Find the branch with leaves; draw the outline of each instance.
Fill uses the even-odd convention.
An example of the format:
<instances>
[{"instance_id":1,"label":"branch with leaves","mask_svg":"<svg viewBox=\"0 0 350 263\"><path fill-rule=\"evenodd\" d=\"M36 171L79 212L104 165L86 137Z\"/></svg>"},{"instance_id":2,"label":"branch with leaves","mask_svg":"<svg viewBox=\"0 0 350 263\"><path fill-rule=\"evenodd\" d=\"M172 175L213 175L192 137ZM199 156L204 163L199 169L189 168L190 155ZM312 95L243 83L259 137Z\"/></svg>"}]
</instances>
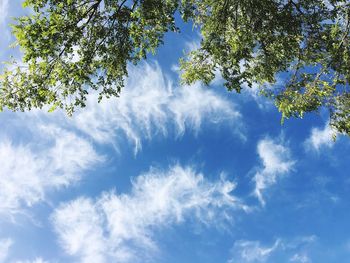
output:
<instances>
[{"instance_id":1,"label":"branch with leaves","mask_svg":"<svg viewBox=\"0 0 350 263\"><path fill-rule=\"evenodd\" d=\"M118 96L124 85L128 63L136 63L147 58L147 54L154 53L163 42L164 34L170 31L180 32L175 23L175 14L180 14L185 22L190 23L200 31L202 37L199 49L190 52L180 61L184 84L200 80L209 85L218 70L222 74L227 89L239 92L246 86L259 85L262 94L274 100L277 107L282 114L282 119L292 117L302 117L305 113L317 111L322 107L330 111L331 124L338 132L350 134L349 93L350 69L349 25L350 3L346 0L249 0L228 0L222 1L202 0L27 0L23 4L35 10L32 15L18 18L13 26L13 32L24 55L21 65L14 65L4 70L0 80L0 108L8 108L12 110L26 110L50 105L52 110L58 107L66 109L71 115L76 107L84 107L87 94L93 90L98 90L100 101L103 97ZM279 75L283 75L284 85L274 85Z\"/></svg>"}]
</instances>

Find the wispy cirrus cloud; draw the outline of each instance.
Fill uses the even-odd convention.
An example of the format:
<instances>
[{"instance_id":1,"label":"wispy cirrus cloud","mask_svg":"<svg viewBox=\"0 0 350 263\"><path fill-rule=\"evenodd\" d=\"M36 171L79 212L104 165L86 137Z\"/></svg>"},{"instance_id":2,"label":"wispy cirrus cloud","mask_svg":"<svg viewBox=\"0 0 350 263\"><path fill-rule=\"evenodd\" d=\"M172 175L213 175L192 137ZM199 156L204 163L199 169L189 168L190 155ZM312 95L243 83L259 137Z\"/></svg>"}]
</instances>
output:
<instances>
[{"instance_id":1,"label":"wispy cirrus cloud","mask_svg":"<svg viewBox=\"0 0 350 263\"><path fill-rule=\"evenodd\" d=\"M269 187L275 184L279 178L289 172L292 168L295 162L291 157L290 151L287 147L280 143L269 138L266 138L258 142L257 150L260 158L262 162L262 168L258 170L254 176L253 180L255 183L255 188L254 193L259 200L262 205L265 205L265 201L263 197L263 191Z\"/></svg>"},{"instance_id":2,"label":"wispy cirrus cloud","mask_svg":"<svg viewBox=\"0 0 350 263\"><path fill-rule=\"evenodd\" d=\"M4 26L4 24L7 18L9 5L8 3L10 2L7 0L1 0L0 5L0 27L3 26Z\"/></svg>"},{"instance_id":3,"label":"wispy cirrus cloud","mask_svg":"<svg viewBox=\"0 0 350 263\"><path fill-rule=\"evenodd\" d=\"M0 263L3 263L7 259L10 247L12 246L13 242L11 239L7 238L5 239L0 239Z\"/></svg>"},{"instance_id":4,"label":"wispy cirrus cloud","mask_svg":"<svg viewBox=\"0 0 350 263\"><path fill-rule=\"evenodd\" d=\"M46 113L47 108L42 110L34 110L25 114L25 118L19 115L11 116L23 122L22 126L30 126L32 121L53 124L59 127L64 127L89 136L97 144L110 144L117 145L127 139L134 147L135 153L141 150L143 140L150 140L156 135L181 137L186 131L195 133L199 133L203 124L208 123L216 125L228 125L240 139L246 140L245 125L236 104L212 89L205 87L199 83L189 86L182 86L176 83L161 70L157 62L151 64L146 62L136 66L129 66L128 76L119 98L104 99L98 104L98 93L90 93L87 98L87 108L78 109L71 119L64 112L59 110L53 113Z\"/></svg>"},{"instance_id":5,"label":"wispy cirrus cloud","mask_svg":"<svg viewBox=\"0 0 350 263\"><path fill-rule=\"evenodd\" d=\"M9 0L1 0L0 3L0 29L2 36L2 38L0 42L0 48L3 49L7 48L7 46L11 43L9 43L11 35L10 31L10 27L8 26L6 22L8 21L9 13ZM0 54L0 58L1 60L5 59L4 56L3 58L1 52ZM0 70L2 66L0 63Z\"/></svg>"},{"instance_id":6,"label":"wispy cirrus cloud","mask_svg":"<svg viewBox=\"0 0 350 263\"><path fill-rule=\"evenodd\" d=\"M333 136L336 135L336 131L329 125L328 121L323 128L312 128L311 133L309 137L305 142L306 149L310 149L314 150L318 152L323 148L329 148L333 147L335 143L333 140Z\"/></svg>"},{"instance_id":7,"label":"wispy cirrus cloud","mask_svg":"<svg viewBox=\"0 0 350 263\"><path fill-rule=\"evenodd\" d=\"M15 263L49 263L49 261L47 261L41 258L36 258L33 260L23 260L12 262Z\"/></svg>"},{"instance_id":8,"label":"wispy cirrus cloud","mask_svg":"<svg viewBox=\"0 0 350 263\"><path fill-rule=\"evenodd\" d=\"M245 209L244 205L231 193L235 189L235 184L223 179L213 182L206 180L202 174L196 172L191 168L176 165L165 171L156 170L152 169L148 172L139 176L132 181L132 191L128 194L116 194L115 192L105 193L95 201L91 199L83 197L68 203L63 204L52 214L52 220L62 246L67 253L78 258L85 263L91 262L98 263L115 261L120 262L144 262L147 258L151 258L158 253L158 246L153 232L158 229L165 229L171 225L183 223L190 220L210 225L215 225L227 220L228 210Z\"/></svg>"},{"instance_id":9,"label":"wispy cirrus cloud","mask_svg":"<svg viewBox=\"0 0 350 263\"><path fill-rule=\"evenodd\" d=\"M176 136L182 135L187 129L195 132L199 132L202 123L206 121L212 123L230 123L235 122L235 129L236 133L243 137L243 126L240 114L233 103L213 91L198 84L190 86L177 86L163 73L157 63L153 65L144 63L141 66L129 68L129 77L127 80L126 86L122 91L120 98L104 100L99 104L97 102L97 95L90 95L88 101L88 107L77 113L74 117L74 122L77 128L89 135L96 141L100 143L105 143L116 142L118 137L125 136L134 144L135 152L140 151L143 139L149 139L158 134L165 136L169 133L174 130Z\"/></svg>"},{"instance_id":10,"label":"wispy cirrus cloud","mask_svg":"<svg viewBox=\"0 0 350 263\"><path fill-rule=\"evenodd\" d=\"M69 185L79 180L83 172L95 166L101 159L94 149L94 145L101 144L111 144L118 145L125 137L133 143L135 152L141 150L142 140L149 140L160 134L165 135L181 136L187 129L198 133L203 122L222 123L236 121L236 132L241 135L241 116L233 104L210 89L205 89L199 85L180 87L176 86L166 77L157 64L151 65L146 63L140 66L131 68L129 72L130 76L120 98L115 98L97 103L97 95L92 94L89 98L88 107L76 113L73 118L69 118L61 111L50 114L42 110L35 110L31 112L3 115L1 119L9 124L7 128L0 133L0 138L5 138L0 143L0 183L4 185L3 189L0 193L0 213L11 215L21 211L23 207L29 207L40 201L44 201L46 193ZM21 130L29 134L20 144L13 134Z\"/></svg>"},{"instance_id":11,"label":"wispy cirrus cloud","mask_svg":"<svg viewBox=\"0 0 350 263\"><path fill-rule=\"evenodd\" d=\"M234 254L234 258L230 259L227 263L236 263L241 262L239 263L246 262L244 263L257 262L266 262L269 257L276 251L280 245L281 240L277 240L270 246L265 246L261 245L259 241L239 240L240 241L236 241L232 249L232 253Z\"/></svg>"},{"instance_id":12,"label":"wispy cirrus cloud","mask_svg":"<svg viewBox=\"0 0 350 263\"><path fill-rule=\"evenodd\" d=\"M191 86L175 86L171 79L164 74L157 64L144 64L130 69L128 80L120 98L104 100L98 105L96 94L89 96L88 107L77 112L73 118L67 118L63 112L58 111L50 114L41 109L25 113L13 113L5 112L0 119L8 124L0 133L0 183L3 187L0 193L0 213L3 219L7 218L14 219L18 213L27 213L31 207L41 202L47 202L47 196L51 193L70 186L80 181L88 170L92 170L104 158L95 151L95 146L110 144L118 145L126 138L131 142L136 152L141 150L143 140L150 140L159 135L176 137L188 132L199 133L203 124L208 123L229 126L240 138L244 138L243 132L244 128L240 114L233 103L213 90L205 88L198 84ZM157 245L151 242L152 238L144 234L142 244L140 236L130 238L137 244L132 247L127 247L128 239L122 236L121 245L109 249L117 249L116 255L109 250L103 250L103 258L90 256L99 254L94 250L99 250L98 240L110 240L115 237L110 235L99 238L100 225L96 223L96 227L90 232L95 234L91 236L96 245L90 249L88 243L81 241L81 245L87 252L82 252L81 247L69 253L84 258L94 258L98 261L111 257L126 260L134 255L133 247L138 246L146 250L146 238L149 238L149 248L153 247L153 251L157 251ZM174 218L186 211L198 215L197 219L204 223L211 213L219 204L197 203L188 208L180 206L176 213L168 216ZM99 204L89 199L82 199L81 207L86 207L87 211L98 208L96 213L91 213L106 220L107 215ZM135 222L135 228L151 233L150 226L138 226ZM121 197L115 194L110 194L110 202ZM130 202L136 207L136 200L130 197ZM221 199L227 201L232 197L228 195ZM198 188L204 188L204 184L198 184ZM102 229L106 232L106 226L102 225ZM198 181L206 181L202 178ZM205 202L205 196L201 196ZM228 182L224 185L229 186Z\"/></svg>"},{"instance_id":13,"label":"wispy cirrus cloud","mask_svg":"<svg viewBox=\"0 0 350 263\"><path fill-rule=\"evenodd\" d=\"M228 263L247 263L270 262L292 262L307 263L312 261L309 255L310 248L317 240L316 236L312 235L313 236L303 236L292 239L284 239L280 238L275 240L272 244L267 245L255 240L239 240L235 242L233 246L231 251L232 257L228 261Z\"/></svg>"},{"instance_id":14,"label":"wispy cirrus cloud","mask_svg":"<svg viewBox=\"0 0 350 263\"><path fill-rule=\"evenodd\" d=\"M0 196L0 213L3 217L10 217L39 202L45 200L46 193L67 186L80 180L82 173L102 160L102 157L97 154L93 147L87 140L82 138L71 132L52 125L48 126L44 125L36 130L40 135L37 141L33 140L32 143L23 144L14 142L10 139L5 139L0 142L0 183L1 187ZM46 146L41 149L35 146L41 144Z\"/></svg>"},{"instance_id":15,"label":"wispy cirrus cloud","mask_svg":"<svg viewBox=\"0 0 350 263\"><path fill-rule=\"evenodd\" d=\"M46 261L40 257L38 257L33 260L15 260L11 259L11 253L10 253L14 244L13 240L9 238L4 238L6 239L0 239L0 263L9 263L7 262L16 263L48 263L50 262Z\"/></svg>"},{"instance_id":16,"label":"wispy cirrus cloud","mask_svg":"<svg viewBox=\"0 0 350 263\"><path fill-rule=\"evenodd\" d=\"M294 254L290 259L290 262L294 262L305 263L311 262L311 260L308 255L300 253L298 253Z\"/></svg>"}]
</instances>

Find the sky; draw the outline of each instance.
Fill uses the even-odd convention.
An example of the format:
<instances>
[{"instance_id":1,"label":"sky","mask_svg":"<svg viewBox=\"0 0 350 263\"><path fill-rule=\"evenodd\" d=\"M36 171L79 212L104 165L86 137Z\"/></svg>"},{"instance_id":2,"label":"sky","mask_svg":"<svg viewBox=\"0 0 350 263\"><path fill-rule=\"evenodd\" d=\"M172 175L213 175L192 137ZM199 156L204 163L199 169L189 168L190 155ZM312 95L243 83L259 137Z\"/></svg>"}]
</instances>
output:
<instances>
[{"instance_id":1,"label":"sky","mask_svg":"<svg viewBox=\"0 0 350 263\"><path fill-rule=\"evenodd\" d=\"M49 114L46 109L14 113L7 110L0 113L0 263L58 263L62 262L87 263L132 262L183 263L249 263L260 262L277 263L286 262L347 263L350 259L350 142L348 137L340 135L333 141L327 113L322 111L307 115L302 119L291 119L280 125L281 116L271 102L258 96L255 89L247 89L241 94L226 91L219 74L209 87L198 82L190 86L179 85L178 60L183 54L197 46L201 37L186 25L181 34L168 34L157 54L136 66L129 66L129 76L120 97L102 101L98 104L96 94L89 94L87 107L68 117L61 110ZM10 55L19 56L18 51L7 48L14 41L8 24L12 18L25 13L19 0L0 0L0 61L8 60Z\"/></svg>"}]
</instances>

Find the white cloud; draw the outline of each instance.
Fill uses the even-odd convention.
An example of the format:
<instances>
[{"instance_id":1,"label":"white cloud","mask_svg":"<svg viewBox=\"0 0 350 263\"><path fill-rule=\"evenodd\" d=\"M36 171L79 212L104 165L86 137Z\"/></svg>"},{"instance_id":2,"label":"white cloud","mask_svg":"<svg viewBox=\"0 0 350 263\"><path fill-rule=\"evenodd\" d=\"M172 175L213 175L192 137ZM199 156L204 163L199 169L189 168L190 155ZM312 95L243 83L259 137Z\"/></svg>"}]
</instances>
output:
<instances>
[{"instance_id":1,"label":"white cloud","mask_svg":"<svg viewBox=\"0 0 350 263\"><path fill-rule=\"evenodd\" d=\"M312 235L313 236L303 236L291 239L284 239L278 238L273 244L269 245L263 245L260 241L240 240L236 241L233 246L231 251L232 257L227 263L243 263L266 262L296 262L305 263L312 262L308 254L310 251L310 246L315 243L317 237Z\"/></svg>"},{"instance_id":2,"label":"white cloud","mask_svg":"<svg viewBox=\"0 0 350 263\"><path fill-rule=\"evenodd\" d=\"M142 262L159 253L153 230L164 229L172 225L181 223L187 220L215 225L229 219L228 210L246 208L230 193L235 189L235 184L224 179L214 182L207 181L202 174L196 173L193 169L175 166L166 171L162 171L151 169L148 173L140 175L132 181L132 191L128 194L105 193L96 201L86 198L80 198L72 202L61 205L52 216L53 223L61 244L66 252L71 255L80 258L81 262Z\"/></svg>"},{"instance_id":3,"label":"white cloud","mask_svg":"<svg viewBox=\"0 0 350 263\"><path fill-rule=\"evenodd\" d=\"M256 101L255 102L261 111L270 111L275 109L275 107L273 102L274 101L261 94L262 88L256 83L252 83L251 87L248 86L247 83L243 83L242 86L242 92L241 94L243 99ZM275 85L272 86L274 87L278 85L278 79ZM269 89L269 87L266 88Z\"/></svg>"},{"instance_id":4,"label":"white cloud","mask_svg":"<svg viewBox=\"0 0 350 263\"><path fill-rule=\"evenodd\" d=\"M145 63L143 65L129 68L129 77L127 80L126 86L122 91L120 98L113 98L109 100L104 100L99 104L97 104L97 95L90 95L88 99L88 106L74 115L74 122L77 128L89 135L95 140L100 143L106 143L115 142L115 138L124 135L134 144L136 153L141 147L141 142L143 138L150 138L158 133L164 136L171 130L176 129L177 136L183 134L187 128L198 132L203 121L206 120L213 123L220 122L232 123L232 121L240 118L240 113L235 109L233 104L213 91L198 84L190 86L175 86L163 73L157 64L152 65ZM238 133L242 134L239 130L243 126L236 123Z\"/></svg>"},{"instance_id":5,"label":"white cloud","mask_svg":"<svg viewBox=\"0 0 350 263\"><path fill-rule=\"evenodd\" d=\"M317 240L318 239L316 235L311 235L307 236L300 236L288 241L289 242L285 242L284 246L288 248L289 249L293 249L302 247L315 243Z\"/></svg>"},{"instance_id":6,"label":"white cloud","mask_svg":"<svg viewBox=\"0 0 350 263\"><path fill-rule=\"evenodd\" d=\"M335 130L330 127L329 123L326 123L323 129L317 128L312 128L310 136L305 142L306 148L312 149L318 151L322 148L326 147L330 148L334 146L334 142L332 138L333 135L336 134Z\"/></svg>"},{"instance_id":7,"label":"white cloud","mask_svg":"<svg viewBox=\"0 0 350 263\"><path fill-rule=\"evenodd\" d=\"M7 216L11 216L19 212L22 212L24 207L29 207L40 201L44 201L45 195L49 190L53 190L67 186L79 180L82 172L94 165L101 160L89 142L73 133L54 126L41 126L37 131L40 135L37 140L33 139L33 144L15 144L9 139L2 140L0 143L0 183L1 187L0 196L0 214ZM48 144L43 150L33 145L35 142L42 145Z\"/></svg>"},{"instance_id":8,"label":"white cloud","mask_svg":"<svg viewBox=\"0 0 350 263\"><path fill-rule=\"evenodd\" d=\"M87 107L77 111L72 118L67 118L64 112L58 111L48 115L44 110L34 110L25 114L25 118L21 115L14 116L22 121L22 126L30 127L32 122L44 121L62 127L72 128L91 137L95 143L118 145L126 137L134 146L135 153L141 149L143 140L150 140L155 136L162 135L181 136L188 130L199 133L203 122L225 124L232 128L241 139L245 139L244 130L241 115L232 102L210 89L204 87L198 83L191 86L176 86L162 71L156 62L152 65L144 63L136 67L129 66L129 76L119 98L104 99L98 104L98 93L89 94L87 98Z\"/></svg>"},{"instance_id":9,"label":"white cloud","mask_svg":"<svg viewBox=\"0 0 350 263\"><path fill-rule=\"evenodd\" d=\"M290 262L294 262L307 263L312 262L312 261L309 255L310 246L312 246L317 241L317 237L315 235L311 235L309 236L302 236L289 241L290 242L284 242L283 246L283 250L292 252L292 254L289 259Z\"/></svg>"},{"instance_id":10,"label":"white cloud","mask_svg":"<svg viewBox=\"0 0 350 263\"><path fill-rule=\"evenodd\" d=\"M12 246L13 242L11 239L0 239L0 263L4 263L7 257L8 257L8 253L11 246Z\"/></svg>"},{"instance_id":11,"label":"white cloud","mask_svg":"<svg viewBox=\"0 0 350 263\"><path fill-rule=\"evenodd\" d=\"M8 9L9 7L8 2L10 1L6 0L1 0L0 3L0 28L4 24L8 14Z\"/></svg>"},{"instance_id":12,"label":"white cloud","mask_svg":"<svg viewBox=\"0 0 350 263\"><path fill-rule=\"evenodd\" d=\"M184 44L185 48L184 51L187 53L200 49L201 45L202 36L199 31L197 35L194 40L188 41L187 40Z\"/></svg>"},{"instance_id":13,"label":"white cloud","mask_svg":"<svg viewBox=\"0 0 350 263\"><path fill-rule=\"evenodd\" d=\"M44 259L40 258L36 258L33 260L17 261L14 263L49 263L49 261L45 261Z\"/></svg>"},{"instance_id":14,"label":"white cloud","mask_svg":"<svg viewBox=\"0 0 350 263\"><path fill-rule=\"evenodd\" d=\"M79 256L82 262L104 262L104 255L105 251L108 251L108 246L114 244L108 244L108 240L104 236L104 230L103 228L104 220L103 216L99 213L97 205L92 200L85 198L81 198L62 206L56 211L53 217L55 226L60 238L62 246L68 254Z\"/></svg>"},{"instance_id":15,"label":"white cloud","mask_svg":"<svg viewBox=\"0 0 350 263\"><path fill-rule=\"evenodd\" d=\"M266 247L261 245L259 241L255 241L239 240L241 241L236 241L232 250L233 255L234 253L234 258L230 259L228 263L257 262L265 262L275 250L279 247L280 243L280 240L276 240L274 244L272 246Z\"/></svg>"},{"instance_id":16,"label":"white cloud","mask_svg":"<svg viewBox=\"0 0 350 263\"><path fill-rule=\"evenodd\" d=\"M10 215L21 212L23 207L27 207L45 199L45 194L49 191L66 186L79 180L81 172L92 167L101 159L93 149L92 142L115 144L121 143L121 139L124 135L135 144L135 151L139 150L143 139L151 139L155 136L161 134L165 136L175 130L175 135L179 136L189 129L199 133L202 121L232 123L232 120L238 120L240 115L229 101L213 92L198 85L182 87L175 87L168 78L164 76L158 65L153 66L145 65L130 68L129 78L120 98L105 100L98 104L96 95L92 94L89 98L88 107L77 112L73 118L69 118L61 111L50 114L40 110L17 114L9 113L0 117L10 125L0 133L0 180L3 189L0 193L0 213ZM21 131L32 139L29 144L26 138L19 144L15 134ZM82 135L91 139L92 143L81 136ZM241 126L237 124L236 128L238 133Z\"/></svg>"},{"instance_id":17,"label":"white cloud","mask_svg":"<svg viewBox=\"0 0 350 263\"><path fill-rule=\"evenodd\" d=\"M262 160L263 168L258 171L255 175L253 179L255 183L255 188L254 193L257 197L263 206L266 203L261 193L267 188L271 186L276 183L279 178L289 172L292 168L295 162L291 158L289 149L285 146L276 142L271 139L267 138L260 141L257 148L260 159Z\"/></svg>"},{"instance_id":18,"label":"white cloud","mask_svg":"<svg viewBox=\"0 0 350 263\"><path fill-rule=\"evenodd\" d=\"M0 46L1 48L5 48L9 45L10 35L10 27L6 25L7 20L9 16L9 0L0 0L0 29L2 36L2 38L0 42ZM0 52L0 58L3 59L4 59L1 54Z\"/></svg>"},{"instance_id":19,"label":"white cloud","mask_svg":"<svg viewBox=\"0 0 350 263\"><path fill-rule=\"evenodd\" d=\"M311 262L310 257L309 259L308 255L304 254L301 254L297 253L293 255L290 259L291 262L295 262L306 263Z\"/></svg>"}]
</instances>

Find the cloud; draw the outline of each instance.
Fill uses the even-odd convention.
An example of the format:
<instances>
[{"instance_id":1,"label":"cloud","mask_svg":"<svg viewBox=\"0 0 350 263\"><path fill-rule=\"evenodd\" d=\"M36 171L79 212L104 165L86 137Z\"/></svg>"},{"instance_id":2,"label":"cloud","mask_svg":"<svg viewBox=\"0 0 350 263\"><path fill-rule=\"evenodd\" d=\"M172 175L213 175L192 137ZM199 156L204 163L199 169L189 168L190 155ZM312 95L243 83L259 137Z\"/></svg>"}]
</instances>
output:
<instances>
[{"instance_id":1,"label":"cloud","mask_svg":"<svg viewBox=\"0 0 350 263\"><path fill-rule=\"evenodd\" d=\"M290 262L295 262L306 263L311 262L310 257L309 259L308 255L304 254L302 254L296 253L298 254L294 254L290 259Z\"/></svg>"},{"instance_id":2,"label":"cloud","mask_svg":"<svg viewBox=\"0 0 350 263\"><path fill-rule=\"evenodd\" d=\"M50 262L43 260L45 259L39 258L37 258L33 260L17 261L14 263L48 263Z\"/></svg>"},{"instance_id":3,"label":"cloud","mask_svg":"<svg viewBox=\"0 0 350 263\"><path fill-rule=\"evenodd\" d=\"M102 159L94 150L93 144L119 144L125 136L135 145L135 152L141 149L141 142L145 139L150 139L160 134L165 136L175 130L174 136L180 136L189 129L198 133L203 121L229 123L235 120L239 123L240 115L232 103L210 90L202 88L200 85L177 87L164 75L157 64L153 66L146 63L138 67L130 67L129 77L120 98L106 99L98 104L96 93L89 96L88 107L77 112L73 118L69 118L61 111L50 114L42 110L35 110L24 113L11 113L7 112L1 116L1 120L9 124L0 134L0 183L3 189L0 193L0 213L11 216L45 199L45 195L50 191L65 187L80 180L83 171L90 169ZM235 128L238 134L242 125L238 124ZM20 139L15 135L20 135Z\"/></svg>"},{"instance_id":4,"label":"cloud","mask_svg":"<svg viewBox=\"0 0 350 263\"><path fill-rule=\"evenodd\" d=\"M8 254L9 250L13 243L14 242L10 239L0 239L0 263L4 263L8 256Z\"/></svg>"},{"instance_id":5,"label":"cloud","mask_svg":"<svg viewBox=\"0 0 350 263\"><path fill-rule=\"evenodd\" d=\"M317 240L317 238L314 234L309 236L302 236L289 241L285 241L282 245L283 250L289 252L285 257L289 256L289 262L293 262L306 263L312 262L312 261L309 255L310 250L309 252L311 246L314 245ZM288 255L291 253L293 255Z\"/></svg>"},{"instance_id":6,"label":"cloud","mask_svg":"<svg viewBox=\"0 0 350 263\"><path fill-rule=\"evenodd\" d=\"M122 91L120 98L114 98L97 103L97 94L88 96L87 107L75 114L74 119L75 126L90 136L98 143L108 143L115 142L118 137L125 136L135 145L135 152L140 151L142 139L150 139L154 136L159 134L166 136L169 131L175 130L177 137L181 135L188 129L199 132L202 122L207 121L213 123L232 123L235 119L239 124L240 114L231 102L209 89L197 84L190 86L177 86L173 84L169 78L165 76L157 64L151 65L144 62L141 66L129 68L129 78L127 79L126 86ZM235 131L241 135L242 125L238 124Z\"/></svg>"},{"instance_id":7,"label":"cloud","mask_svg":"<svg viewBox=\"0 0 350 263\"><path fill-rule=\"evenodd\" d=\"M231 194L235 187L235 183L222 179L215 182L210 182L201 174L195 172L192 168L176 165L165 171L152 169L148 172L137 177L132 182L132 188L129 194L117 194L113 192L105 193L95 201L88 198L82 197L71 202L63 204L53 213L52 218L53 224L59 238L60 242L66 253L79 258L83 262L87 263L92 262L96 263L107 262L143 262L159 253L154 230L163 230L175 224L179 224L186 221L202 223L208 225L218 225L230 219L228 211L236 209L240 210L245 208L238 199Z\"/></svg>"},{"instance_id":8,"label":"cloud","mask_svg":"<svg viewBox=\"0 0 350 263\"><path fill-rule=\"evenodd\" d=\"M2 50L6 48L6 47L9 43L8 42L10 39L10 33L9 26L6 25L7 20L9 15L9 0L1 0L0 3L0 30L2 33L2 38L0 44L0 46ZM0 58L3 59L4 59L1 54L0 53ZM0 68L1 70L1 66L0 64Z\"/></svg>"},{"instance_id":9,"label":"cloud","mask_svg":"<svg viewBox=\"0 0 350 263\"><path fill-rule=\"evenodd\" d=\"M9 4L8 6L9 1L7 0L1 0L0 5L0 28L2 25L3 27L6 19L7 19Z\"/></svg>"},{"instance_id":10,"label":"cloud","mask_svg":"<svg viewBox=\"0 0 350 263\"><path fill-rule=\"evenodd\" d=\"M280 245L280 240L276 240L274 244L272 246L266 247L261 245L259 241L253 241L241 240L235 242L232 253L234 254L234 258L230 259L228 263L249 262L265 262L270 256Z\"/></svg>"},{"instance_id":11,"label":"cloud","mask_svg":"<svg viewBox=\"0 0 350 263\"><path fill-rule=\"evenodd\" d=\"M55 227L59 235L62 245L67 253L71 255L79 256L82 262L104 262L104 255L109 249L108 247L114 244L108 244L108 240L104 236L104 231L103 226L104 222L103 216L99 213L97 205L92 200L85 198L81 198L64 205L55 211L53 218Z\"/></svg>"},{"instance_id":12,"label":"cloud","mask_svg":"<svg viewBox=\"0 0 350 263\"><path fill-rule=\"evenodd\" d=\"M257 197L263 206L265 205L265 201L261 193L267 188L271 186L276 183L279 178L289 172L292 168L295 162L291 158L289 149L285 146L271 139L267 138L259 141L257 148L258 154L262 162L263 167L256 173L253 179L255 183L255 188L254 193Z\"/></svg>"},{"instance_id":13,"label":"cloud","mask_svg":"<svg viewBox=\"0 0 350 263\"><path fill-rule=\"evenodd\" d=\"M0 213L4 216L11 216L19 212L23 212L23 208L30 207L40 201L45 201L45 195L49 190L53 190L67 186L80 180L81 173L90 168L102 159L95 151L90 143L86 140L69 131L53 126L44 125L36 129L37 133L42 135L37 137L37 144L33 138L33 144L16 144L8 138L0 142L0 183L1 187L0 196ZM45 145L41 149L35 145Z\"/></svg>"},{"instance_id":14,"label":"cloud","mask_svg":"<svg viewBox=\"0 0 350 263\"><path fill-rule=\"evenodd\" d=\"M232 257L227 263L241 263L274 262L298 262L303 263L312 262L308 254L310 249L310 246L315 243L317 237L313 236L303 236L291 239L281 239L283 238L276 239L274 243L270 245L263 245L260 241L240 240L236 241L233 246L231 251Z\"/></svg>"},{"instance_id":15,"label":"cloud","mask_svg":"<svg viewBox=\"0 0 350 263\"><path fill-rule=\"evenodd\" d=\"M305 142L305 145L307 149L312 149L318 151L325 147L330 148L334 146L334 142L332 138L334 134L336 134L335 130L331 128L328 122L327 122L323 128L324 129L316 128L312 128L310 136Z\"/></svg>"}]
</instances>

